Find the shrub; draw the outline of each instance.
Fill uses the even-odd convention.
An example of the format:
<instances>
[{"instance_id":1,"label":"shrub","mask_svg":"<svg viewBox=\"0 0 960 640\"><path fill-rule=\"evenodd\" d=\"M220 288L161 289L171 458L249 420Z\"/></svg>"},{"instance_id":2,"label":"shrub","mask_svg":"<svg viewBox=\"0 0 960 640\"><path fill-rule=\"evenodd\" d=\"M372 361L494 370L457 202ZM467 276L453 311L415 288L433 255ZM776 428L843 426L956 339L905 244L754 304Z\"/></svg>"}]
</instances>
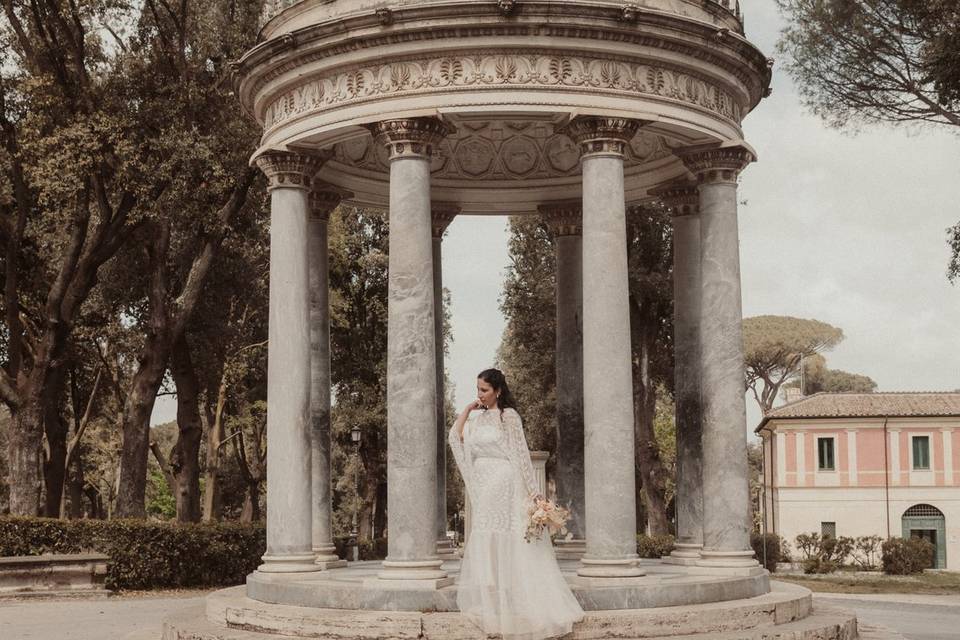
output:
<instances>
[{"instance_id":1,"label":"shrub","mask_svg":"<svg viewBox=\"0 0 960 640\"><path fill-rule=\"evenodd\" d=\"M642 558L660 558L668 555L673 551L675 541L673 536L668 534L650 536L643 534L637 534L637 553Z\"/></svg>"},{"instance_id":2,"label":"shrub","mask_svg":"<svg viewBox=\"0 0 960 640\"><path fill-rule=\"evenodd\" d=\"M263 524L245 525L232 523L190 524L157 523L139 520L69 520L11 517L0 519L0 556L31 555L96 551L110 556L105 584L108 589L140 589L235 585L243 583L245 577L259 565L265 549L265 529Z\"/></svg>"},{"instance_id":3,"label":"shrub","mask_svg":"<svg viewBox=\"0 0 960 640\"><path fill-rule=\"evenodd\" d=\"M881 543L883 540L880 536L870 535L856 538L851 556L853 561L859 569L866 571L877 569Z\"/></svg>"},{"instance_id":4,"label":"shrub","mask_svg":"<svg viewBox=\"0 0 960 640\"><path fill-rule=\"evenodd\" d=\"M894 537L882 542L882 564L884 573L895 575L907 575L921 572L933 565L934 553L934 547L929 541L918 538L905 539L898 537Z\"/></svg>"},{"instance_id":5,"label":"shrub","mask_svg":"<svg viewBox=\"0 0 960 640\"><path fill-rule=\"evenodd\" d=\"M379 538L372 540L360 540L358 556L360 561L367 560L381 560L387 557L387 538ZM338 537L334 539L337 555L343 559L352 560L352 550L349 545L350 537Z\"/></svg>"},{"instance_id":6,"label":"shrub","mask_svg":"<svg viewBox=\"0 0 960 640\"><path fill-rule=\"evenodd\" d=\"M805 574L826 574L834 572L837 568L837 565L834 561L820 557L812 557L803 561L803 570Z\"/></svg>"},{"instance_id":7,"label":"shrub","mask_svg":"<svg viewBox=\"0 0 960 640\"><path fill-rule=\"evenodd\" d=\"M782 547L785 543L779 535L773 533L761 534L753 533L751 536L751 544L757 561L764 565L767 570L771 572L775 571L777 563L782 561Z\"/></svg>"},{"instance_id":8,"label":"shrub","mask_svg":"<svg viewBox=\"0 0 960 640\"><path fill-rule=\"evenodd\" d=\"M796 546L802 557L802 564L805 573L830 573L842 566L853 549L855 544L854 539L845 536L835 537L828 535L822 536L816 532L805 534L800 534L795 539Z\"/></svg>"}]
</instances>

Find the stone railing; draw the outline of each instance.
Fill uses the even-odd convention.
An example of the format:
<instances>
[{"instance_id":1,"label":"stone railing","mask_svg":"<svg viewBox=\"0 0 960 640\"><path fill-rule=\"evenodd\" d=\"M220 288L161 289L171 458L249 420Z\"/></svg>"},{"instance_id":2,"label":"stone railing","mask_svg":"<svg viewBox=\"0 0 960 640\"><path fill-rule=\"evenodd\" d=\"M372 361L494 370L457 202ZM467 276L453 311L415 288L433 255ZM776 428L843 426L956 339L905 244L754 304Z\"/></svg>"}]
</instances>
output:
<instances>
[{"instance_id":1,"label":"stone railing","mask_svg":"<svg viewBox=\"0 0 960 640\"><path fill-rule=\"evenodd\" d=\"M108 556L98 553L79 553L76 554L0 557L0 598L36 596L45 597L59 597L71 595L98 596L105 596L109 593L103 588L107 570Z\"/></svg>"},{"instance_id":2,"label":"stone railing","mask_svg":"<svg viewBox=\"0 0 960 640\"><path fill-rule=\"evenodd\" d=\"M271 19L285 10L305 0L267 0L262 11L260 25L264 25ZM742 20L743 16L740 7L740 0L697 0L697 4L712 4L730 11L737 19ZM648 2L639 1L635 3L628 0L622 3L624 15L630 15L631 10L636 10L648 7L655 6L655 2ZM523 0L513 0L502 4L512 7ZM498 0L486 0L492 3ZM681 0L692 2L695 0ZM337 0L328 0L329 3Z\"/></svg>"}]
</instances>

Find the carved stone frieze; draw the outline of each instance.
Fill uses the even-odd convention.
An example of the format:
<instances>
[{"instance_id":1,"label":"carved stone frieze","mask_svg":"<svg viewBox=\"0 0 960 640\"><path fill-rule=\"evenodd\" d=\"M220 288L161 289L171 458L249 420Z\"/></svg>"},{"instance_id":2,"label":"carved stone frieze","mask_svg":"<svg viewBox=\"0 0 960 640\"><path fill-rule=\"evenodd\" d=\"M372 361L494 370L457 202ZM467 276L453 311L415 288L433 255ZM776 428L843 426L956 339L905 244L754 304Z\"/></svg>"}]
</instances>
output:
<instances>
[{"instance_id":1,"label":"carved stone frieze","mask_svg":"<svg viewBox=\"0 0 960 640\"><path fill-rule=\"evenodd\" d=\"M272 151L259 156L256 160L257 165L268 178L268 190L279 188L292 188L309 189L316 174L322 166L330 157L331 153L327 152L320 154L307 154L292 152Z\"/></svg>"},{"instance_id":2,"label":"carved stone frieze","mask_svg":"<svg viewBox=\"0 0 960 640\"><path fill-rule=\"evenodd\" d=\"M568 136L556 132L553 122L541 120L485 120L457 122L457 131L448 135L438 146L438 152L433 159L432 176L436 179L463 180L517 180L550 178L576 175L579 171L580 149ZM389 159L386 149L378 144L371 147L369 138L358 137L337 144L332 163L383 173L387 171ZM637 166L672 155L671 147L662 137L641 131L632 138L625 148L625 167Z\"/></svg>"},{"instance_id":3,"label":"carved stone frieze","mask_svg":"<svg viewBox=\"0 0 960 640\"><path fill-rule=\"evenodd\" d=\"M549 227L554 236L582 235L582 201L578 200L571 201L555 202L546 203L538 207L538 212Z\"/></svg>"},{"instance_id":4,"label":"carved stone frieze","mask_svg":"<svg viewBox=\"0 0 960 640\"><path fill-rule=\"evenodd\" d=\"M669 209L673 216L695 215L699 213L699 191L696 183L686 182L669 184L651 191L651 195L655 196Z\"/></svg>"},{"instance_id":5,"label":"carved stone frieze","mask_svg":"<svg viewBox=\"0 0 960 640\"><path fill-rule=\"evenodd\" d=\"M356 103L398 96L439 93L478 88L509 89L560 87L592 93L649 96L675 100L706 109L739 123L742 111L731 94L709 80L685 72L629 60L568 55L560 52L515 52L505 50L494 55L480 53L453 55L449 57L390 61L315 77L271 100L266 108L264 125L267 130L293 118Z\"/></svg>"},{"instance_id":6,"label":"carved stone frieze","mask_svg":"<svg viewBox=\"0 0 960 640\"><path fill-rule=\"evenodd\" d=\"M452 130L449 126L435 118L406 118L379 122L369 127L377 142L386 148L390 160L402 157L421 157L432 158L437 145Z\"/></svg>"},{"instance_id":7,"label":"carved stone frieze","mask_svg":"<svg viewBox=\"0 0 960 640\"><path fill-rule=\"evenodd\" d=\"M739 174L745 167L756 159L754 153L745 146L732 146L728 147L697 148L678 151L678 156L701 183L722 182L735 182Z\"/></svg>"},{"instance_id":8,"label":"carved stone frieze","mask_svg":"<svg viewBox=\"0 0 960 640\"><path fill-rule=\"evenodd\" d=\"M628 144L634 137L639 129L640 125L638 121L626 118L604 117L594 117L577 117L570 121L564 129L565 133L580 145L582 155L608 154L625 155Z\"/></svg>"},{"instance_id":9,"label":"carved stone frieze","mask_svg":"<svg viewBox=\"0 0 960 640\"><path fill-rule=\"evenodd\" d=\"M432 237L436 239L442 238L444 232L449 225L460 211L460 206L455 203L443 202L433 202L431 206Z\"/></svg>"}]
</instances>

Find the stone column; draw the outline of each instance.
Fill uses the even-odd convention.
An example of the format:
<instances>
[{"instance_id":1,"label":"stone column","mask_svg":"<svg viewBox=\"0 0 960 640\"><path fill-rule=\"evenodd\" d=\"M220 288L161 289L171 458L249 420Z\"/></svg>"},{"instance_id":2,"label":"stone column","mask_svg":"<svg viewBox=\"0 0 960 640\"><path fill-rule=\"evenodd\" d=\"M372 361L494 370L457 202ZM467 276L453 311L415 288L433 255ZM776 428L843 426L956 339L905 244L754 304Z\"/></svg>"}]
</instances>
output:
<instances>
[{"instance_id":1,"label":"stone column","mask_svg":"<svg viewBox=\"0 0 960 640\"><path fill-rule=\"evenodd\" d=\"M583 268L581 220L581 201L544 204L539 207L540 214L551 230L555 243L556 277L556 399L557 422L556 475L558 500L569 507L572 515L567 528L573 535L573 540L561 542L558 546L582 554L584 534L584 429L583 402Z\"/></svg>"},{"instance_id":2,"label":"stone column","mask_svg":"<svg viewBox=\"0 0 960 640\"><path fill-rule=\"evenodd\" d=\"M330 338L328 272L328 238L327 225L330 214L347 194L330 185L314 184L310 197L310 214L308 226L310 297L310 346L311 380L310 411L311 415L312 545L316 563L322 570L346 566L346 561L337 557L333 541L331 519L332 491L331 487L330 376Z\"/></svg>"},{"instance_id":3,"label":"stone column","mask_svg":"<svg viewBox=\"0 0 960 640\"><path fill-rule=\"evenodd\" d=\"M699 197L696 184L675 184L655 192L672 212L673 228L674 340L675 362L676 468L676 517L677 537L674 551L663 561L672 564L696 565L703 543L703 497L701 466L702 461L700 399L700 300L701 294Z\"/></svg>"},{"instance_id":4,"label":"stone column","mask_svg":"<svg viewBox=\"0 0 960 640\"><path fill-rule=\"evenodd\" d=\"M268 481L267 486L267 548L259 572L301 572L318 570L312 548L310 407L311 373L310 295L308 240L309 188L324 159L290 152L268 152L257 159L258 165L268 178L271 197L269 327L267 410Z\"/></svg>"},{"instance_id":5,"label":"stone column","mask_svg":"<svg viewBox=\"0 0 960 640\"><path fill-rule=\"evenodd\" d=\"M737 175L753 158L753 152L742 146L687 149L680 157L699 182L701 265L701 298L700 303L703 519L703 546L697 566L748 572L758 568L750 543L750 502L748 477L741 297L737 211Z\"/></svg>"},{"instance_id":6,"label":"stone column","mask_svg":"<svg viewBox=\"0 0 960 640\"><path fill-rule=\"evenodd\" d=\"M586 551L577 574L586 577L630 577L643 575L636 553L635 477L632 379L623 165L625 146L637 132L638 122L622 118L580 117L571 121L565 132L580 145L583 182L583 378L585 442Z\"/></svg>"},{"instance_id":7,"label":"stone column","mask_svg":"<svg viewBox=\"0 0 960 640\"><path fill-rule=\"evenodd\" d=\"M372 128L378 143L386 145L390 160L389 223L388 359L387 366L388 454L388 556L378 577L383 580L416 580L420 585L437 587L452 583L443 570L436 552L437 504L437 387L433 261L431 236L430 167L435 148L447 132L447 126L431 117L380 122Z\"/></svg>"},{"instance_id":8,"label":"stone column","mask_svg":"<svg viewBox=\"0 0 960 640\"><path fill-rule=\"evenodd\" d=\"M436 348L436 386L437 390L436 415L437 448L436 465L437 480L436 485L437 506L436 523L437 554L446 558L455 556L456 551L451 542L447 537L446 504L446 476L447 426L445 416L445 375L443 329L442 238L447 227L459 211L459 207L450 203L433 203L432 208L433 285L434 307L434 332Z\"/></svg>"}]
</instances>

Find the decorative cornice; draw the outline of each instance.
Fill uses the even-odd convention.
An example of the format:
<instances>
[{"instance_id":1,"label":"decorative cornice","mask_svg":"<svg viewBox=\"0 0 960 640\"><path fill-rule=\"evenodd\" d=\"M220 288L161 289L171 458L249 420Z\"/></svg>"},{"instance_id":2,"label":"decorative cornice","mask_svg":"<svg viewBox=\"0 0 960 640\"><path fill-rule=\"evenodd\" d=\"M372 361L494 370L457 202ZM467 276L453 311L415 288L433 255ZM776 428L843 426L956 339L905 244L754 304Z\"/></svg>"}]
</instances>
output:
<instances>
[{"instance_id":1,"label":"decorative cornice","mask_svg":"<svg viewBox=\"0 0 960 640\"><path fill-rule=\"evenodd\" d=\"M504 50L496 53L473 51L439 57L420 57L404 60L394 60L342 71L335 70L309 80L271 99L264 110L265 131L292 119L349 105L411 95L426 95L474 89L495 90L529 90L562 88L596 94L659 98L674 100L708 110L735 122L740 122L742 110L733 95L715 81L669 67L601 56L571 55L571 51L536 51Z\"/></svg>"},{"instance_id":2,"label":"decorative cornice","mask_svg":"<svg viewBox=\"0 0 960 640\"><path fill-rule=\"evenodd\" d=\"M639 121L626 118L582 116L572 119L562 131L581 146L581 157L596 155L614 155L622 157L625 153L627 144L635 136L641 125Z\"/></svg>"},{"instance_id":3,"label":"decorative cornice","mask_svg":"<svg viewBox=\"0 0 960 640\"><path fill-rule=\"evenodd\" d=\"M320 154L310 154L282 151L269 151L256 158L256 164L268 179L268 190L279 188L285 188L310 189L315 175L326 161L332 156L332 152L327 152Z\"/></svg>"},{"instance_id":4,"label":"decorative cornice","mask_svg":"<svg viewBox=\"0 0 960 640\"><path fill-rule=\"evenodd\" d=\"M431 158L437 145L452 129L437 118L422 117L382 121L369 126L376 141L387 148L390 160L405 157Z\"/></svg>"},{"instance_id":5,"label":"decorative cornice","mask_svg":"<svg viewBox=\"0 0 960 640\"><path fill-rule=\"evenodd\" d=\"M331 213L343 200L348 199L354 195L351 192L331 184L319 182L315 180L310 193L309 203L311 218L316 220L327 221Z\"/></svg>"},{"instance_id":6,"label":"decorative cornice","mask_svg":"<svg viewBox=\"0 0 960 640\"><path fill-rule=\"evenodd\" d=\"M435 239L440 239L448 226L459 213L462 209L458 204L445 202L432 202L431 207L432 237Z\"/></svg>"},{"instance_id":7,"label":"decorative cornice","mask_svg":"<svg viewBox=\"0 0 960 640\"><path fill-rule=\"evenodd\" d=\"M543 220L548 226L555 237L568 236L577 236L582 235L582 200L572 200L570 201L550 202L539 206L538 210Z\"/></svg>"},{"instance_id":8,"label":"decorative cornice","mask_svg":"<svg viewBox=\"0 0 960 640\"><path fill-rule=\"evenodd\" d=\"M699 214L699 193L697 183L681 182L666 185L650 191L650 195L656 196L671 212L674 217L678 217Z\"/></svg>"},{"instance_id":9,"label":"decorative cornice","mask_svg":"<svg viewBox=\"0 0 960 640\"><path fill-rule=\"evenodd\" d=\"M696 176L700 183L735 182L739 174L745 167L756 159L754 152L744 145L722 147L718 146L705 148L701 147L677 151L677 155L686 166L688 170Z\"/></svg>"}]
</instances>

